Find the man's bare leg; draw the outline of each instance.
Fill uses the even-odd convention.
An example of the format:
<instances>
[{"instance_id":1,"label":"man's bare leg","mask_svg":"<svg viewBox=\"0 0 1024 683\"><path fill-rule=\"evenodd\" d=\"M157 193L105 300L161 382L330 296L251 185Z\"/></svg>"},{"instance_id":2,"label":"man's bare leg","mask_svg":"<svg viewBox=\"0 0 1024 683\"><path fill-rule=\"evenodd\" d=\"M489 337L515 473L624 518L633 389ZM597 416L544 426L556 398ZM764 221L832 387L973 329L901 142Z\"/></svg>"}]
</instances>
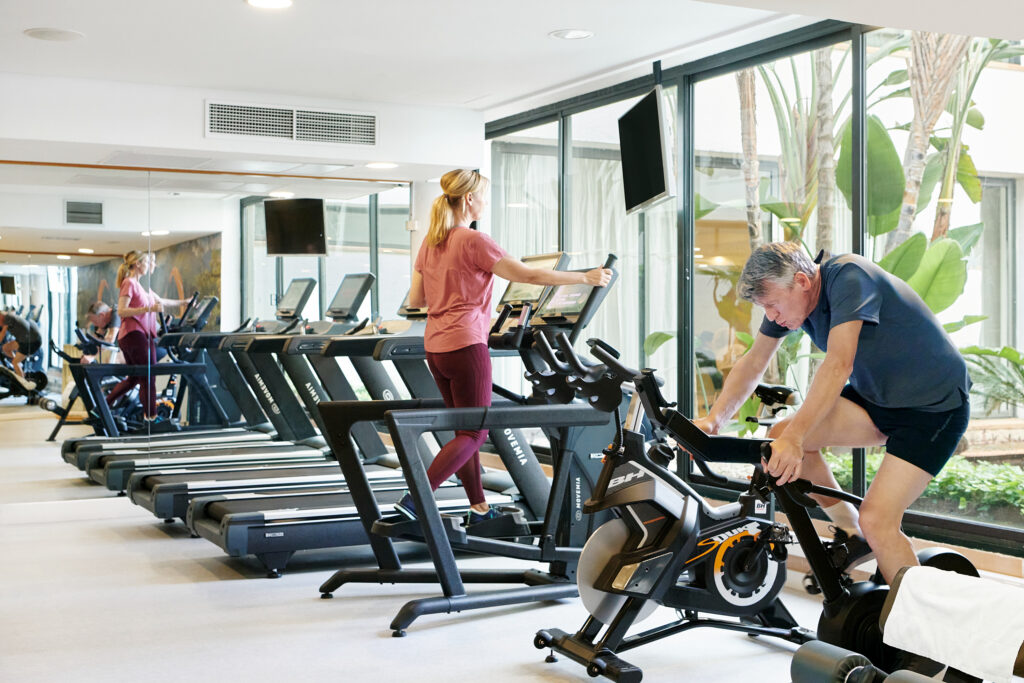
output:
<instances>
[{"instance_id":1,"label":"man's bare leg","mask_svg":"<svg viewBox=\"0 0 1024 683\"><path fill-rule=\"evenodd\" d=\"M860 525L866 539L874 551L880 569L887 582L891 582L902 567L919 565L910 539L902 531L901 524L905 511L923 492L932 478L931 474L914 465L887 452L870 486L860 509Z\"/></svg>"}]
</instances>

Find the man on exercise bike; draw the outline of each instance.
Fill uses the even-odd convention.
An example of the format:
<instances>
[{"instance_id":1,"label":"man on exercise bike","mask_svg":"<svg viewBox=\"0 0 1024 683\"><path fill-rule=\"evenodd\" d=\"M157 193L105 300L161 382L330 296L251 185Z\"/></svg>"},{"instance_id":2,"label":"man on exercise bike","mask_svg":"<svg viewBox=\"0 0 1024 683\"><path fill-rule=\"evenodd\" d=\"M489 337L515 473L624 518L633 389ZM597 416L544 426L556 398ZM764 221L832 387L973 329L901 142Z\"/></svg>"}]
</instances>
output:
<instances>
[{"instance_id":1,"label":"man on exercise bike","mask_svg":"<svg viewBox=\"0 0 1024 683\"><path fill-rule=\"evenodd\" d=\"M952 455L969 422L969 380L964 360L928 307L906 283L859 255L841 255L821 262L821 253L813 262L798 242L769 243L754 251L744 267L737 287L741 297L762 307L766 313L752 347L732 369L708 415L694 422L706 432L715 434L751 393L786 335L801 327L826 355L798 412L771 427L772 453L766 470L783 484L801 477L826 487L840 488L821 454L822 447L886 447L886 454L859 510L849 503L814 495L836 528L837 541L847 543L847 570L875 555L884 578L891 583L900 568L918 564L910 539L901 530L902 516Z\"/></svg>"},{"instance_id":2,"label":"man on exercise bike","mask_svg":"<svg viewBox=\"0 0 1024 683\"><path fill-rule=\"evenodd\" d=\"M36 387L35 382L26 379L21 364L28 357L38 352L41 347L42 339L38 325L34 322L10 312L0 314L0 342L2 342L2 351L10 360L16 378L27 391L33 391ZM12 336L12 340L7 341L8 332Z\"/></svg>"}]
</instances>

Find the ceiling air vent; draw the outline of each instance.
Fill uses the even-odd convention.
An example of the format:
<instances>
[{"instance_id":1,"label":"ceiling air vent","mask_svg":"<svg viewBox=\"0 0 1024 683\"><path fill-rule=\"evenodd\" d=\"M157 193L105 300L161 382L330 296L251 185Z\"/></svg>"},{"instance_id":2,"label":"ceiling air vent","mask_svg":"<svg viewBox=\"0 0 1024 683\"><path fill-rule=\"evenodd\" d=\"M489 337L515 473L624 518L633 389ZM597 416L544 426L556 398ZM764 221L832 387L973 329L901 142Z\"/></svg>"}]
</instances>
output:
<instances>
[{"instance_id":1,"label":"ceiling air vent","mask_svg":"<svg viewBox=\"0 0 1024 683\"><path fill-rule=\"evenodd\" d=\"M207 102L207 135L218 136L222 135L256 137L342 144L376 145L376 116L371 114L323 110L314 110L239 104Z\"/></svg>"},{"instance_id":2,"label":"ceiling air vent","mask_svg":"<svg viewBox=\"0 0 1024 683\"><path fill-rule=\"evenodd\" d=\"M103 222L102 209L102 203L98 202L65 201L65 222L68 224L92 224L101 225Z\"/></svg>"},{"instance_id":3,"label":"ceiling air vent","mask_svg":"<svg viewBox=\"0 0 1024 683\"><path fill-rule=\"evenodd\" d=\"M370 145L376 145L376 117L372 115L324 111L296 110L296 139L323 142Z\"/></svg>"}]
</instances>

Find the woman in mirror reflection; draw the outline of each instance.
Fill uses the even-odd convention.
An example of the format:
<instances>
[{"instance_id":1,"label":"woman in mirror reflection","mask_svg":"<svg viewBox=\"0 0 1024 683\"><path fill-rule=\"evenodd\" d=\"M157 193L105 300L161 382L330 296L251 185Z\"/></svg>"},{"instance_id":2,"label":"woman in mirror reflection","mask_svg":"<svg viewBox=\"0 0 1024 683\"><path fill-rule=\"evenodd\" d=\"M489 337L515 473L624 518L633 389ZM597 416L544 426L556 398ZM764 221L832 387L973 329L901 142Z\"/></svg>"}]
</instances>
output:
<instances>
[{"instance_id":1,"label":"woman in mirror reflection","mask_svg":"<svg viewBox=\"0 0 1024 683\"><path fill-rule=\"evenodd\" d=\"M116 281L119 291L117 310L121 320L117 341L125 363L131 365L151 365L157 362L155 342L157 335L157 314L162 313L165 306L182 305L188 300L162 298L140 282L142 276L152 273L155 267L155 257L152 253L133 250L124 254L123 261L119 266ZM117 399L137 384L140 388L139 394L147 421L154 421L157 415L155 382L150 374L128 376L115 386L105 398L111 406Z\"/></svg>"}]
</instances>

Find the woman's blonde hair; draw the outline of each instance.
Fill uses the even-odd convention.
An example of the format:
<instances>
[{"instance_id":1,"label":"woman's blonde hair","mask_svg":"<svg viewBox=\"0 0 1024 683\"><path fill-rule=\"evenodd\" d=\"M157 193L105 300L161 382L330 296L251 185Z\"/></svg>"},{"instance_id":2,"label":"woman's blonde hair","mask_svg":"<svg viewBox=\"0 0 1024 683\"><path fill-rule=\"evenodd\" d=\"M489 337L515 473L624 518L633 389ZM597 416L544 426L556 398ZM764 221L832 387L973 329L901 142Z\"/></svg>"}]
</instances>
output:
<instances>
[{"instance_id":1,"label":"woman's blonde hair","mask_svg":"<svg viewBox=\"0 0 1024 683\"><path fill-rule=\"evenodd\" d=\"M450 229L454 227L455 209L464 207L466 195L487 191L489 180L476 171L459 169L445 173L441 178L442 194L435 199L432 206L430 225L425 241L431 246L440 246L445 240Z\"/></svg>"},{"instance_id":2,"label":"woman's blonde hair","mask_svg":"<svg viewBox=\"0 0 1024 683\"><path fill-rule=\"evenodd\" d=\"M132 250L124 254L123 259L123 263L119 265L116 280L116 285L119 289L123 282L128 276L131 267L137 263L141 262L145 255L144 251Z\"/></svg>"}]
</instances>

